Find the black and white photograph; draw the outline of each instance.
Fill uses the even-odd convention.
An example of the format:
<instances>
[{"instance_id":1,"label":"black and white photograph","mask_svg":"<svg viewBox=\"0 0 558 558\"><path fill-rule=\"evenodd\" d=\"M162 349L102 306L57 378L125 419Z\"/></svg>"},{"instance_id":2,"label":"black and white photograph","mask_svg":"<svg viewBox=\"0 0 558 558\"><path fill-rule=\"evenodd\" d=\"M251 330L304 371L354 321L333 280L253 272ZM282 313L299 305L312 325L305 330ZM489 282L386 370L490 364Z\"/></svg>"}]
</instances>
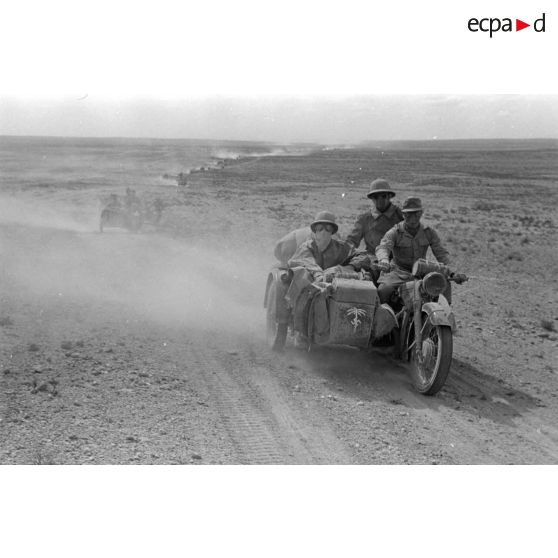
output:
<instances>
[{"instance_id":1,"label":"black and white photograph","mask_svg":"<svg viewBox=\"0 0 558 558\"><path fill-rule=\"evenodd\" d=\"M540 479L556 472L558 454L558 89L547 76L556 39L553 16L545 7L495 2L496 10L476 2L442 18L436 2L407 9L365 7L363 2L266 5L247 1L235 5L218 2L179 8L174 2L82 6L65 2L14 4L6 22L0 107L0 477L47 484L51 470L57 485L80 486L89 479L116 487L146 485L147 499L159 481L168 491L175 482L218 503L223 482L259 501L262 484L304 490L322 477L324 494L335 494L349 477L351 491L360 491L361 482L417 484L427 494L446 493L457 471L500 478L519 470ZM336 554L357 554L357 547L332 544ZM143 547L151 553L171 553L166 545ZM202 517L211 515L201 495ZM105 553L126 554L125 545ZM407 504L417 513L418 497Z\"/></svg>"},{"instance_id":2,"label":"black and white photograph","mask_svg":"<svg viewBox=\"0 0 558 558\"><path fill-rule=\"evenodd\" d=\"M555 184L558 174L558 141L549 137L558 125L558 96L437 96L243 100L210 99L168 107L165 102L96 106L94 100L69 98L45 107L5 101L4 127L50 125L47 135L2 135L2 463L15 464L552 464L558 457L556 350L558 322ZM201 112L204 116L193 136L214 125L230 135L268 137L271 141L238 139L142 138L142 129L191 128ZM117 137L58 136L53 132L78 121L80 130L111 130ZM400 130L388 125L398 114L406 114ZM322 143L308 141L321 135L331 137ZM386 139L366 140L371 131Z\"/></svg>"}]
</instances>

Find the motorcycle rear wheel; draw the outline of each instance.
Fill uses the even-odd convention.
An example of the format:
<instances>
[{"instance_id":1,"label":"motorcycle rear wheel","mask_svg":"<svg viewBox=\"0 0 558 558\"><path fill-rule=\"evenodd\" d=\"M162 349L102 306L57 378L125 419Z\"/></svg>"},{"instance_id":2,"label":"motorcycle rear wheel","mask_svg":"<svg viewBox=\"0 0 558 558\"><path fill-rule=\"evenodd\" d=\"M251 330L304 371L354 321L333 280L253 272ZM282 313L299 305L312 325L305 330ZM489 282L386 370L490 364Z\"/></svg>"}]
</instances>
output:
<instances>
[{"instance_id":1,"label":"motorcycle rear wheel","mask_svg":"<svg viewBox=\"0 0 558 558\"><path fill-rule=\"evenodd\" d=\"M266 307L266 337L268 345L273 351L280 351L285 347L288 328L288 324L284 323L277 323L276 314L276 307L277 285L275 281L273 281L269 288Z\"/></svg>"},{"instance_id":2,"label":"motorcycle rear wheel","mask_svg":"<svg viewBox=\"0 0 558 558\"><path fill-rule=\"evenodd\" d=\"M435 395L442 388L445 383L450 370L453 348L453 340L451 328L448 326L434 325L424 331L422 353L423 356L422 363L418 359L415 346L412 348L410 356L411 362L411 374L414 385L418 392L424 395Z\"/></svg>"}]
</instances>

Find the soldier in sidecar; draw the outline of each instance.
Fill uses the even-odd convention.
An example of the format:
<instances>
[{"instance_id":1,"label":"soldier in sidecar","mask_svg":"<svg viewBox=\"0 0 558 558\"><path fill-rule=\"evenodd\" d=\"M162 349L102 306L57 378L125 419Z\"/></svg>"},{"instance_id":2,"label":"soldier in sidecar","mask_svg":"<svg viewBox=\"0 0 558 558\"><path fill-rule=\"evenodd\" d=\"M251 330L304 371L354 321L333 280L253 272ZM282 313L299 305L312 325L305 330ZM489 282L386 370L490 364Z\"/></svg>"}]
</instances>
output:
<instances>
[{"instance_id":1,"label":"soldier in sidecar","mask_svg":"<svg viewBox=\"0 0 558 558\"><path fill-rule=\"evenodd\" d=\"M332 238L339 228L331 212L319 212L310 226L314 237L301 244L287 264L273 268L268 276L264 305L267 311L267 335L270 346L275 350L280 350L284 347L289 329L293 333L297 346L341 344L366 348L376 339L383 337L396 325L395 315L389 306L380 304L376 286L367 272L362 269L362 258L349 243Z\"/></svg>"}]
</instances>

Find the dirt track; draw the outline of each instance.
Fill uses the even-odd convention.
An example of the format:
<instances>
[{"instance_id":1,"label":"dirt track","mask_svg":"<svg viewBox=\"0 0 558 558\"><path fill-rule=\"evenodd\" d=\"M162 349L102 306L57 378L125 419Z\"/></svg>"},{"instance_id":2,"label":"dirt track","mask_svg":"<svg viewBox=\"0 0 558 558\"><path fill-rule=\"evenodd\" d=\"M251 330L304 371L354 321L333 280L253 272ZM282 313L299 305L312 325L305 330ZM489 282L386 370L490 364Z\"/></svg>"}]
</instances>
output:
<instances>
[{"instance_id":1,"label":"dirt track","mask_svg":"<svg viewBox=\"0 0 558 558\"><path fill-rule=\"evenodd\" d=\"M218 464L222 463L381 464L558 463L557 397L555 363L556 333L541 337L536 366L522 366L529 342L519 347L517 338L501 339L502 346L516 345L516 352L499 354L492 341L502 333L493 323L474 329L481 320L470 297L456 297L455 307L460 325L452 370L446 386L438 396L429 399L414 392L405 369L381 350L372 355L347 348L321 349L307 354L290 347L282 354L271 353L264 342L262 297L267 267L272 263L264 251L243 244L243 237L225 218L249 210L245 198L229 195L221 207L214 201L225 195L220 184L212 189L193 186L190 202L185 208L194 222L200 211L216 225L198 238L190 238L176 228L149 229L137 235L115 230L101 235L95 231L95 218L49 227L43 221L2 223L0 233L3 263L1 275L0 463L75 463L141 463ZM264 214L258 224L267 234L262 243L277 235L277 225ZM178 207L167 208L168 224ZM227 251L215 248L226 236Z\"/></svg>"}]
</instances>

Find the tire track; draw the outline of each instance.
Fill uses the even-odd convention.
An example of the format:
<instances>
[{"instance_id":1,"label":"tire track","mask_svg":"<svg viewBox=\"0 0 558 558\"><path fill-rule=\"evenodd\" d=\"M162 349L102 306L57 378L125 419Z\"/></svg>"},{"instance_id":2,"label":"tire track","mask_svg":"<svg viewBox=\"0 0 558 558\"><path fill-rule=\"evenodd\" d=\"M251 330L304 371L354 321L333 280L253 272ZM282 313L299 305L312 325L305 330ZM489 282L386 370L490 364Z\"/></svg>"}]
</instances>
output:
<instances>
[{"instance_id":1,"label":"tire track","mask_svg":"<svg viewBox=\"0 0 558 558\"><path fill-rule=\"evenodd\" d=\"M276 366L254 362L250 348L239 351L224 351L222 347L213 347L195 342L193 358L202 372L201 377L220 416L224 427L236 450L238 462L242 464L292 464L349 463L353 461L345 446L340 442L321 416L317 418L315 409L304 408L285 391L273 376L283 372Z\"/></svg>"}]
</instances>

